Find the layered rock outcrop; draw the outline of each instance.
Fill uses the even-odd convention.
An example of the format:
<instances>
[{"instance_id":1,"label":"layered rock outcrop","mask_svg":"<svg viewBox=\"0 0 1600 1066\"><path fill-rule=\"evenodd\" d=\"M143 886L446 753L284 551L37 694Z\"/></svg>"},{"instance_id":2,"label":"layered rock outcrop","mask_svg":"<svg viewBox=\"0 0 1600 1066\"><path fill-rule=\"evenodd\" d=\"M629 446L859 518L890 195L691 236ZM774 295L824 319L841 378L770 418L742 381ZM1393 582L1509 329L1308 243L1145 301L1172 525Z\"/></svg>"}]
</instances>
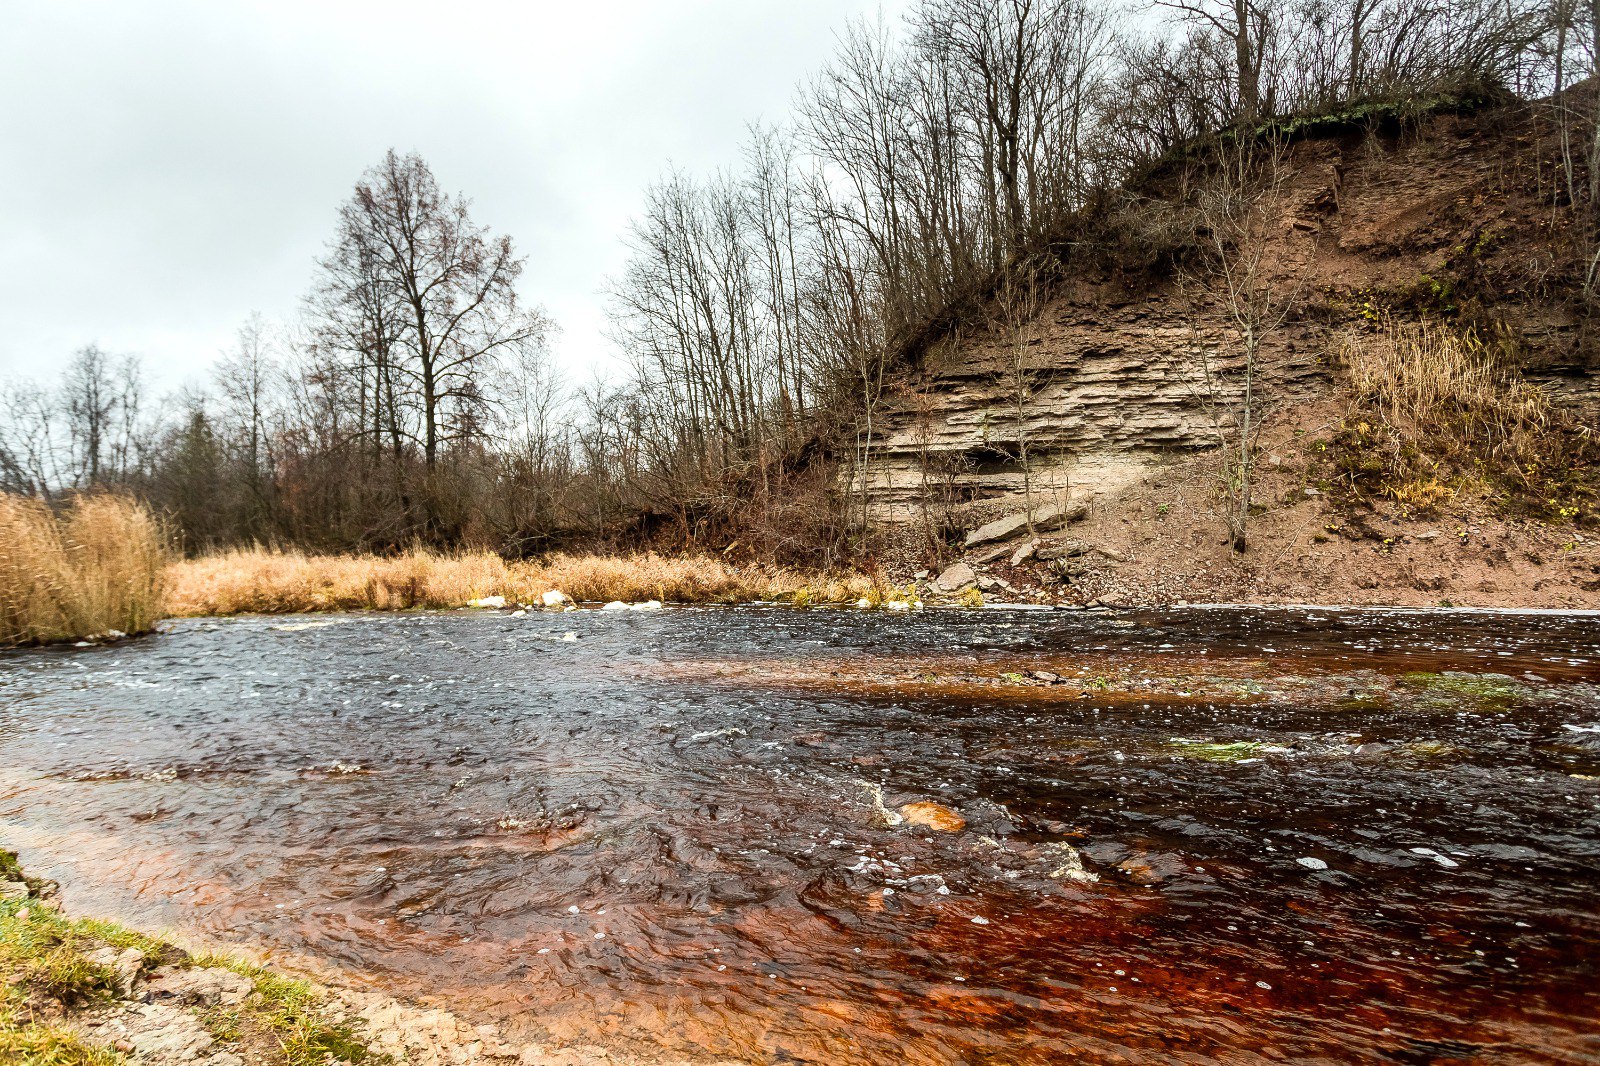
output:
<instances>
[{"instance_id":1,"label":"layered rock outcrop","mask_svg":"<svg viewBox=\"0 0 1600 1066\"><path fill-rule=\"evenodd\" d=\"M1240 340L1224 299L1200 281L1184 282L1177 271L1124 273L1112 265L1079 268L1035 313L1008 326L972 322L918 353L915 366L903 368L880 413L871 456L856 476L880 520L902 521L966 511L994 514L1122 491L1173 458L1214 448L1240 380ZM1526 373L1582 407L1600 408L1600 363L1573 307L1571 286L1560 283L1568 251L1539 179L1540 142L1507 110L1475 115L1441 115L1405 131L1357 132L1299 141L1289 152L1263 241L1262 275L1291 312L1260 348L1259 397L1267 414L1338 400L1337 336L1384 306L1448 317L1490 301L1494 319L1508 325Z\"/></svg>"}]
</instances>

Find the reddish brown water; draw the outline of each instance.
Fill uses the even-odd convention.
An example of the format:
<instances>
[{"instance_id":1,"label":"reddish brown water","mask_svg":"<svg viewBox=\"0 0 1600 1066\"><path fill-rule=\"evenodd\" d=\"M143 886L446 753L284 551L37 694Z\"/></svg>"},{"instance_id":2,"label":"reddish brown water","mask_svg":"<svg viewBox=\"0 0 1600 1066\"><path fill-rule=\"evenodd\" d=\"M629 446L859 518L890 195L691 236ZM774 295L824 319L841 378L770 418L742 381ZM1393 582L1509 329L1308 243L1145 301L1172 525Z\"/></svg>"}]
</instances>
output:
<instances>
[{"instance_id":1,"label":"reddish brown water","mask_svg":"<svg viewBox=\"0 0 1600 1066\"><path fill-rule=\"evenodd\" d=\"M1123 615L982 611L898 615L771 609L665 611L346 617L319 628L283 632L281 618L189 623L120 646L0 654L0 837L66 886L69 906L306 958L536 1037L777 1063L1305 1062L1600 1062L1600 690L1600 617L1204 610ZM888 806L934 800L966 817L957 833L888 823L869 785ZM1070 877L1068 844L1095 882ZM1036 668L1062 675L1049 685L1020 676Z\"/></svg>"}]
</instances>

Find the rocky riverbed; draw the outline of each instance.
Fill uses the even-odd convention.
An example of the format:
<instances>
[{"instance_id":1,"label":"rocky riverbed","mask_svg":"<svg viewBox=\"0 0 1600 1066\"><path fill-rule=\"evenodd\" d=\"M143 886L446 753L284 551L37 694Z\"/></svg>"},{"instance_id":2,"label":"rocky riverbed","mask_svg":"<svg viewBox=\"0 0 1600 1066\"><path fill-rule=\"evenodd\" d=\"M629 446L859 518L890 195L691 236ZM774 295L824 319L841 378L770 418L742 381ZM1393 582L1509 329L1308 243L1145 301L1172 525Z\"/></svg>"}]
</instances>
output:
<instances>
[{"instance_id":1,"label":"rocky riverbed","mask_svg":"<svg viewBox=\"0 0 1600 1066\"><path fill-rule=\"evenodd\" d=\"M384 993L321 984L234 956L188 951L168 941L109 922L69 917L62 909L58 884L26 873L13 853L0 851L0 1062L47 1066L332 1066L382 1062L435 1066L490 1064L540 1066L662 1066L674 1060L653 1057L647 1060L605 1048L508 1042L495 1024L469 1024L450 1011L403 1002Z\"/></svg>"},{"instance_id":2,"label":"rocky riverbed","mask_svg":"<svg viewBox=\"0 0 1600 1066\"><path fill-rule=\"evenodd\" d=\"M1593 896L1600 839L1600 647L1592 615L1322 610L846 610L764 608L543 612L494 611L195 621L105 647L37 649L0 656L0 826L38 874L59 880L69 908L317 975L324 990L292 1000L370 1051L412 1061L914 1063L1207 1060L1579 1062L1599 1055ZM114 1048L158 1005L212 1019L267 996L258 972L207 959L186 962L91 929L85 951L144 952L102 1033ZM241 1004L180 1002L169 968L240 972L254 983ZM248 1054L250 1030L221 1027L195 1055ZM244 986L211 973L200 996L238 996Z\"/></svg>"}]
</instances>

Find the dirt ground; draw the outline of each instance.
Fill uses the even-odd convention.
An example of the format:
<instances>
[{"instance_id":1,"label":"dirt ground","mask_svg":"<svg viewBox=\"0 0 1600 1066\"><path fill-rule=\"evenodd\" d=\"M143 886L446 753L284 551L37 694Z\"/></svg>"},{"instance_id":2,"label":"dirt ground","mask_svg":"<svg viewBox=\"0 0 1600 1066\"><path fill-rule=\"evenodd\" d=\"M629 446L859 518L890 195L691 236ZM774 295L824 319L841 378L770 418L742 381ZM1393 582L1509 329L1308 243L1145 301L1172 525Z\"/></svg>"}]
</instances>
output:
<instances>
[{"instance_id":1,"label":"dirt ground","mask_svg":"<svg viewBox=\"0 0 1600 1066\"><path fill-rule=\"evenodd\" d=\"M1308 410L1298 419L1281 421L1264 439L1254 497L1262 512L1249 524L1247 551L1232 551L1220 507L1216 459L1206 454L1175 458L1144 481L1116 494L1095 497L1087 517L1069 525L986 544L932 563L911 535L890 550L888 572L893 580L934 579L944 566L962 560L973 566L985 599L1114 606L1231 603L1578 609L1600 609L1600 531L1509 515L1492 499L1459 497L1425 514L1383 500L1352 505L1325 488L1327 470L1314 449L1332 421L1329 410ZM1037 539L1034 556L1012 563L1018 549Z\"/></svg>"}]
</instances>

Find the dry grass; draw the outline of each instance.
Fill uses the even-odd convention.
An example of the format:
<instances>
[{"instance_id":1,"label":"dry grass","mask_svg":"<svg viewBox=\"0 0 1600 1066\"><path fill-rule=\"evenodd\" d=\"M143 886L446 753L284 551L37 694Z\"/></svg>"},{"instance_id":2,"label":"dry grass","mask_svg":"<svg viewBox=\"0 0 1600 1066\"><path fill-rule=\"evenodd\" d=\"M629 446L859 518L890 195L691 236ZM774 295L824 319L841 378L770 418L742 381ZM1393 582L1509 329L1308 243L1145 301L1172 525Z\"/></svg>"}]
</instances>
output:
<instances>
[{"instance_id":1,"label":"dry grass","mask_svg":"<svg viewBox=\"0 0 1600 1066\"><path fill-rule=\"evenodd\" d=\"M1520 453L1538 448L1555 422L1549 392L1498 366L1489 349L1473 332L1458 334L1438 323L1387 323L1376 334L1348 336L1340 351L1359 405L1382 416L1391 427L1414 438L1425 438L1461 457L1484 451Z\"/></svg>"},{"instance_id":2,"label":"dry grass","mask_svg":"<svg viewBox=\"0 0 1600 1066\"><path fill-rule=\"evenodd\" d=\"M544 562L508 562L488 552L447 555L418 550L395 557L310 555L256 549L231 552L174 564L169 577L168 613L177 616L459 607L474 599L502 595L509 602L538 603L544 591L558 590L577 601L720 603L759 601L844 602L868 595L872 588L866 578L727 564L711 557L667 557L651 554L624 556L556 556Z\"/></svg>"},{"instance_id":3,"label":"dry grass","mask_svg":"<svg viewBox=\"0 0 1600 1066\"><path fill-rule=\"evenodd\" d=\"M0 644L27 644L77 639L119 631L128 635L148 631L160 617L165 574L169 560L168 539L160 522L143 505L124 497L109 495L83 496L58 512L35 500L0 494Z\"/></svg>"},{"instance_id":4,"label":"dry grass","mask_svg":"<svg viewBox=\"0 0 1600 1066\"><path fill-rule=\"evenodd\" d=\"M1354 398L1337 440L1340 464L1354 489L1379 492L1406 506L1426 511L1460 494L1492 496L1546 516L1570 519L1588 514L1593 496L1589 466L1595 441L1554 403L1548 391L1501 364L1494 350L1471 331L1458 333L1437 322L1382 322L1375 331L1347 335L1338 349Z\"/></svg>"}]
</instances>

